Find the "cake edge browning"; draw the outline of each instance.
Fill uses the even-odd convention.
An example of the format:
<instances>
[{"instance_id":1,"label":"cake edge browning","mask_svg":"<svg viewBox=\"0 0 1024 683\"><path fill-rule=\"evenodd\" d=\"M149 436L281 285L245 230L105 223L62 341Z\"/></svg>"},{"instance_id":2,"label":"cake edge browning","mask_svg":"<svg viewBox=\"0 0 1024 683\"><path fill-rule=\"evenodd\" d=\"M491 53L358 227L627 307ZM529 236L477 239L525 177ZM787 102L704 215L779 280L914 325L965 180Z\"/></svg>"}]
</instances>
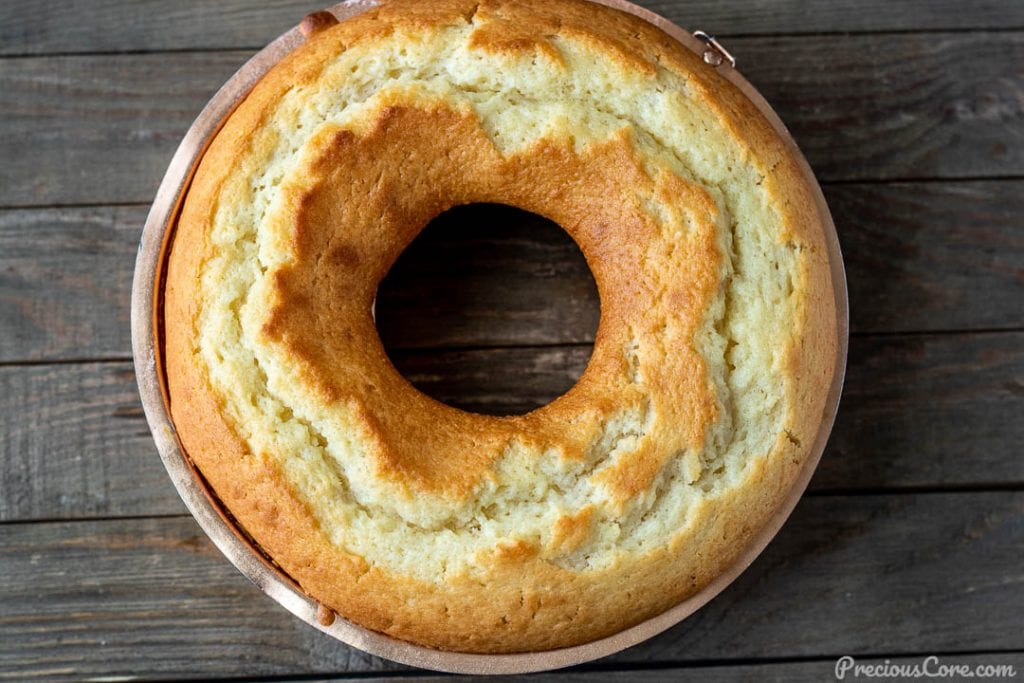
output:
<instances>
[{"instance_id":1,"label":"cake edge browning","mask_svg":"<svg viewBox=\"0 0 1024 683\"><path fill-rule=\"evenodd\" d=\"M810 451L822 417L837 352L833 292L821 218L797 162L757 110L732 85L712 71L696 67L695 56L653 26L622 12L569 0L519 3L522 31L528 35L532 16L559 14L616 43L639 64L656 61L688 75L738 138L745 139L763 164L775 168L764 180L770 192L781 199L779 211L800 248L798 289L802 291L793 338L786 343L785 369L793 388L789 420L795 434L781 434L770 455L753 464L743 484L723 494L715 505L693 510L699 529L687 539L704 554L688 557L672 545L597 571L577 575L543 561L528 546L502 546L487 562L489 574L484 583L466 578L442 587L387 572L337 548L302 501L291 490L277 464L262 453L252 453L225 416L218 397L194 360L197 343L192 334L199 304L197 273L209 246L208 226L214 213L219 189L236 161L236 153L291 86L316 80L319 64L330 57L333 43L315 37L272 69L234 113L206 153L187 196L172 247L165 289L165 355L172 414L182 445L226 507L264 551L316 599L359 625L422 645L450 650L481 652L537 651L583 643L614 633L661 612L701 589L728 568L786 499ZM330 31L364 41L387 33L400 22L429 28L475 12L479 3L444 0L425 2L393 1L380 10L345 22Z\"/></svg>"}]
</instances>

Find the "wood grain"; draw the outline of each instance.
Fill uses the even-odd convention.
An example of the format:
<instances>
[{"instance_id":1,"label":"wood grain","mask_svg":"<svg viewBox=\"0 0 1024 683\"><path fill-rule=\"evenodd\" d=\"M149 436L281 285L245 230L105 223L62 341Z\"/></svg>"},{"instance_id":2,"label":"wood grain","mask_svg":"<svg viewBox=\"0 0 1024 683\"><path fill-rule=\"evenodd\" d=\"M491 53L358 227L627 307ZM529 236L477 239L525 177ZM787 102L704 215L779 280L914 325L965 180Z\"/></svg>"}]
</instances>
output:
<instances>
[{"instance_id":1,"label":"wood grain","mask_svg":"<svg viewBox=\"0 0 1024 683\"><path fill-rule=\"evenodd\" d=\"M331 0L278 0L270 3L253 0L221 0L214 2L199 0L178 0L171 2L152 0L8 0L0 5L0 55L142 51L245 48L258 49L281 33L298 24L306 14L331 5ZM985 22L983 11L978 21Z\"/></svg>"},{"instance_id":2,"label":"wood grain","mask_svg":"<svg viewBox=\"0 0 1024 683\"><path fill-rule=\"evenodd\" d=\"M640 679L656 683L722 683L740 681L755 683L818 683L834 679L838 657L830 657L812 661L786 662L768 661L749 664L704 663L688 666L672 666L649 669L637 668L620 670L604 668L603 664L585 665L568 671L550 672L532 675L529 680L539 683L552 683L558 681L569 683L631 683ZM984 667L1011 667L1019 675L1024 669L1024 653L991 653L964 655L942 655L927 664L927 671L939 672L943 666L956 667L967 666L973 671L992 671ZM876 667L890 666L903 668L924 667L927 654L914 657L855 658L855 664ZM398 673L390 675L366 676L359 679L373 683L408 683L412 678L411 674ZM414 680L418 683L439 683L452 680L450 676L439 675L427 676L417 673ZM459 677L460 681L480 683L496 679L479 677ZM851 670L845 674L846 681L852 679L855 673ZM307 679L294 679L295 683ZM339 680L329 677L325 680Z\"/></svg>"},{"instance_id":3,"label":"wood grain","mask_svg":"<svg viewBox=\"0 0 1024 683\"><path fill-rule=\"evenodd\" d=\"M112 363L0 368L0 520L12 520L178 513L185 511L158 457L140 405L132 367L127 363Z\"/></svg>"},{"instance_id":4,"label":"wood grain","mask_svg":"<svg viewBox=\"0 0 1024 683\"><path fill-rule=\"evenodd\" d=\"M824 457L811 485L812 490L874 490L892 488L1024 484L1024 462L1016 453L1024 436L1024 333L1002 334L865 338L852 340L846 383L837 421ZM503 349L449 352L414 352L395 356L396 366L422 391L442 401L473 411L494 414L523 413L555 398L567 377L581 375L589 355L588 346L540 349Z\"/></svg>"},{"instance_id":5,"label":"wood grain","mask_svg":"<svg viewBox=\"0 0 1024 683\"><path fill-rule=\"evenodd\" d=\"M0 211L0 361L17 361L72 358L85 360L130 355L129 304L134 263L146 211L144 207L87 207L67 210Z\"/></svg>"},{"instance_id":6,"label":"wood grain","mask_svg":"<svg viewBox=\"0 0 1024 683\"><path fill-rule=\"evenodd\" d=\"M882 489L890 487L975 486L1024 485L1024 462L1018 446L1024 439L1024 333L1000 334L862 338L852 341L845 386L837 421L823 459L812 483L814 490Z\"/></svg>"},{"instance_id":7,"label":"wood grain","mask_svg":"<svg viewBox=\"0 0 1024 683\"><path fill-rule=\"evenodd\" d=\"M832 680L837 656L912 664L935 652L943 663L1010 663L1024 671L1024 569L1024 419L1024 144L1024 4L1018 0L826 0L810 5L800 0L640 0L681 25L718 34L739 59L739 68L777 108L822 180L841 238L849 278L854 332L846 388L835 430L809 492L775 542L731 588L688 621L646 644L579 670L542 675L537 680L630 681ZM347 648L304 625L247 583L213 547L186 513L158 458L139 405L131 366L127 314L134 253L150 200L182 135L211 94L257 48L327 1L6 0L0 3L0 281L0 680L52 680L108 677L301 680L354 676L371 681L442 680ZM396 362L423 390L459 406L490 413L527 411L561 393L585 367L599 312L588 270L571 240L539 218L477 208L435 227L408 254L380 291L377 322Z\"/></svg>"},{"instance_id":8,"label":"wood grain","mask_svg":"<svg viewBox=\"0 0 1024 683\"><path fill-rule=\"evenodd\" d=\"M846 654L1024 649L1018 618L1024 606L1023 576L1018 559L1024 551L1024 492L806 498L776 540L734 585L688 621L644 644L600 662L609 667L637 664L786 658ZM391 671L400 667L340 645L299 622L251 586L215 551L190 518L0 526L0 563L6 575L0 586L0 664L4 673L24 679L132 674L138 676L240 676Z\"/></svg>"},{"instance_id":9,"label":"wood grain","mask_svg":"<svg viewBox=\"0 0 1024 683\"><path fill-rule=\"evenodd\" d=\"M404 251L378 289L375 311L378 330L387 348L593 343L601 311L596 286L582 253L567 233L554 223L535 214L500 205L479 204L455 208L434 219Z\"/></svg>"},{"instance_id":10,"label":"wood grain","mask_svg":"<svg viewBox=\"0 0 1024 683\"><path fill-rule=\"evenodd\" d=\"M11 59L0 60L0 156L0 205L102 204L107 203L150 202L173 154L189 125L219 86L249 57L249 52L202 53Z\"/></svg>"},{"instance_id":11,"label":"wood grain","mask_svg":"<svg viewBox=\"0 0 1024 683\"><path fill-rule=\"evenodd\" d=\"M249 0L225 0L215 3L192 0L165 2L154 0L10 0L0 5L0 55L239 48L258 48L298 22L307 13L330 5L329 0L280 0L271 4ZM896 3L879 0L829 0L809 12L801 0L750 0L725 4L711 0L642 0L638 3L691 30L699 28L721 35L783 33L884 31L1024 27L1024 8L1013 0L987 0L965 3L954 0L906 0ZM117 30L128 25L131 30Z\"/></svg>"},{"instance_id":12,"label":"wood grain","mask_svg":"<svg viewBox=\"0 0 1024 683\"><path fill-rule=\"evenodd\" d=\"M740 60L739 68L777 110L821 180L945 178L1022 175L1024 167L1024 45L1024 33L945 33L928 35L874 36L736 39L727 43Z\"/></svg>"},{"instance_id":13,"label":"wood grain","mask_svg":"<svg viewBox=\"0 0 1024 683\"><path fill-rule=\"evenodd\" d=\"M812 6L801 0L748 0L726 3L711 1L695 2L688 0L638 0L640 4L690 30L703 29L711 33L727 37L745 34L855 33L859 32L987 29L1024 28L1024 8L1010 0L984 0L980 2L962 3L955 0L906 0L896 3L879 0L818 0Z\"/></svg>"},{"instance_id":14,"label":"wood grain","mask_svg":"<svg viewBox=\"0 0 1024 683\"><path fill-rule=\"evenodd\" d=\"M1024 175L1024 95L1024 31L966 35L961 33L909 34L895 41L889 36L738 38L728 44L741 58L741 68L777 109L823 180L985 177ZM187 53L11 59L0 60L0 157L9 161L0 167L0 206L149 202L177 143L210 94L246 59L250 52Z\"/></svg>"},{"instance_id":15,"label":"wood grain","mask_svg":"<svg viewBox=\"0 0 1024 683\"><path fill-rule=\"evenodd\" d=\"M1024 212L1024 181L997 181L836 185L825 188L841 237L850 290L854 333L1007 328L1024 327L1024 240L1019 218ZM378 327L389 348L458 347L592 343L600 310L592 279L580 253L565 233L543 219L510 209L471 207L434 222L403 256L381 288L377 308ZM147 206L12 210L0 211L0 362L129 357L128 308L134 254Z\"/></svg>"},{"instance_id":16,"label":"wood grain","mask_svg":"<svg viewBox=\"0 0 1024 683\"><path fill-rule=\"evenodd\" d=\"M825 193L839 233L847 273L851 310L851 326L855 333L1023 327L1024 323L1024 238L1021 217L1024 213L1024 181L869 184L827 186Z\"/></svg>"},{"instance_id":17,"label":"wood grain","mask_svg":"<svg viewBox=\"0 0 1024 683\"><path fill-rule=\"evenodd\" d=\"M662 636L611 659L639 664L652 661L778 657L851 654L1024 649L1024 635L1011 624L1019 623L1024 573L1016 559L1024 550L1024 492L805 498L770 548L715 603ZM988 632L993 627L1017 632Z\"/></svg>"},{"instance_id":18,"label":"wood grain","mask_svg":"<svg viewBox=\"0 0 1024 683\"><path fill-rule=\"evenodd\" d=\"M1023 485L1024 465L1017 449L1024 437L1024 337L1022 333L854 339L845 391L832 439L810 488L818 492ZM163 469L138 404L132 368L127 362L0 368L0 510L0 521L181 513L184 509ZM549 401L586 366L588 346L436 352L405 352L395 355L397 366L424 391L451 404L486 413L519 413Z\"/></svg>"},{"instance_id":19,"label":"wood grain","mask_svg":"<svg viewBox=\"0 0 1024 683\"><path fill-rule=\"evenodd\" d=\"M1024 211L1024 181L976 181L966 182L829 185L825 190L841 240L850 291L852 330L857 333L1024 327L1024 236L1019 220ZM589 271L574 244L550 222L527 213L500 207L480 206L447 214L426 229L402 256L378 291L377 318L383 341L391 348L579 343L593 341L600 308Z\"/></svg>"}]
</instances>

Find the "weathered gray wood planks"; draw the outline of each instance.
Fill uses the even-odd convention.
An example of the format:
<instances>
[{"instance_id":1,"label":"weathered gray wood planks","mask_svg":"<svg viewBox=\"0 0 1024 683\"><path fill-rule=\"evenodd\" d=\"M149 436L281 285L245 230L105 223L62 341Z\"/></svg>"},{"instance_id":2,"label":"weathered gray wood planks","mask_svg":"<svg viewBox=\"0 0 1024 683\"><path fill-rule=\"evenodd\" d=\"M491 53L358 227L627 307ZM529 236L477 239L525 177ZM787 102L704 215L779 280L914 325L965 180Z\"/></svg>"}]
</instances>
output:
<instances>
[{"instance_id":1,"label":"weathered gray wood planks","mask_svg":"<svg viewBox=\"0 0 1024 683\"><path fill-rule=\"evenodd\" d=\"M743 71L778 110L822 180L990 177L1024 175L1024 147L1018 143L1024 132L1024 35L1023 31L980 34L947 33L903 35L897 40L885 35L742 38L729 41ZM171 155L186 129L211 94L252 53L248 52L198 52L7 59L0 61L0 156L0 206L150 202Z\"/></svg>"},{"instance_id":2,"label":"weathered gray wood planks","mask_svg":"<svg viewBox=\"0 0 1024 683\"><path fill-rule=\"evenodd\" d=\"M805 499L776 540L733 586L687 621L652 640L600 662L604 666L859 655L890 651L917 652L1024 650L1019 618L1024 605L1019 559L1024 550L1024 494L1016 492L887 496L830 496ZM189 517L0 526L0 563L6 571L0 586L0 642L4 643L3 670L19 672L19 678L115 675L156 676L239 676L390 671L400 667L341 646L298 621L251 585L221 556Z\"/></svg>"},{"instance_id":3,"label":"weathered gray wood planks","mask_svg":"<svg viewBox=\"0 0 1024 683\"><path fill-rule=\"evenodd\" d=\"M200 0L182 0L172 3L149 0L9 0L0 6L0 55L243 48L258 48L300 21L304 14L330 6L329 0L284 0L272 3L232 0L211 3ZM1024 9L1015 0L983 0L967 3L950 0L913 0L894 3L883 0L833 0L810 11L802 0L753 1L741 4L725 4L711 0L642 0L638 3L689 29L702 29L722 35L828 32L995 29L1024 28Z\"/></svg>"},{"instance_id":4,"label":"weathered gray wood planks","mask_svg":"<svg viewBox=\"0 0 1024 683\"><path fill-rule=\"evenodd\" d=\"M1018 449L1024 434L1024 332L854 339L845 393L835 430L810 489L814 491L878 491L916 489L1024 485L1024 465ZM0 376L0 521L180 513L184 510L158 458L139 406L131 365L125 362L2 367ZM505 413L528 410L554 398L584 367L590 350L586 346L539 348L512 348L438 352L403 352L395 355L398 366L419 387L443 401L482 412Z\"/></svg>"},{"instance_id":5,"label":"weathered gray wood planks","mask_svg":"<svg viewBox=\"0 0 1024 683\"><path fill-rule=\"evenodd\" d=\"M850 288L852 328L855 333L1021 328L1024 322L1024 237L1019 218L1024 212L1024 180L834 185L825 188L842 240ZM378 325L390 348L463 347L591 343L600 311L590 273L569 237L536 216L482 207L437 222L414 243L382 287L378 307ZM148 206L0 210L0 362L126 358L130 355L128 309L134 254Z\"/></svg>"},{"instance_id":6,"label":"weathered gray wood planks","mask_svg":"<svg viewBox=\"0 0 1024 683\"><path fill-rule=\"evenodd\" d=\"M540 680L825 680L842 653L912 663L933 652L950 663L1013 663L1023 671L1024 529L1024 331L1024 4L1016 0L834 0L810 5L800 0L642 0L682 26L716 33L739 58L739 67L778 109L820 176L839 230L849 275L854 336L845 394L833 437L804 501L768 551L722 596L674 630L581 672L548 674ZM215 89L256 49L326 1L11 0L0 4L0 295L0 679L76 679L109 676L302 679L356 674L369 680L437 680L345 647L305 626L248 584L209 543L185 511L161 465L141 414L129 358L128 301L134 254L147 206L183 132ZM425 390L451 403L486 412L522 412L553 398L583 371L599 310L586 266L565 234L527 218L481 211L420 241L381 292L378 324L398 366Z\"/></svg>"}]
</instances>

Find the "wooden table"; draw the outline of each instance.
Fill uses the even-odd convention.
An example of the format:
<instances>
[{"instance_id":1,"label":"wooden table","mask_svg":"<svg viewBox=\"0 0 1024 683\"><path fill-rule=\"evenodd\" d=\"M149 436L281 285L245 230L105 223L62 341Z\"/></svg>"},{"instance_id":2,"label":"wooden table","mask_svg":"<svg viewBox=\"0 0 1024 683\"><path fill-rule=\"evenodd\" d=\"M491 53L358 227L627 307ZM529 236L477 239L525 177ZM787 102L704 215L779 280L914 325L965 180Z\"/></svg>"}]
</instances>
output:
<instances>
[{"instance_id":1,"label":"wooden table","mask_svg":"<svg viewBox=\"0 0 1024 683\"><path fill-rule=\"evenodd\" d=\"M933 653L948 663L1012 663L1024 671L1024 164L1024 3L1019 0L826 0L810 6L800 0L650 0L645 4L683 25L716 33L790 126L822 182L841 236L850 283L853 331L846 389L834 434L809 491L775 542L732 587L694 617L647 643L559 677L583 680L783 678L829 680L839 655L912 664ZM317 7L317 2L74 0L6 0L0 7L0 671L0 678L174 677L295 679L415 675L411 670L342 646L298 621L248 583L210 544L181 504L157 456L139 406L130 359L128 305L134 255L149 203L178 140L208 97L255 49ZM447 401L484 411L526 410L567 388L586 362L598 311L592 283L575 247L556 229L536 219L485 207L448 217L449 229L432 228L403 261L381 297L381 331L399 367L425 390ZM486 238L464 226L492 223Z\"/></svg>"}]
</instances>

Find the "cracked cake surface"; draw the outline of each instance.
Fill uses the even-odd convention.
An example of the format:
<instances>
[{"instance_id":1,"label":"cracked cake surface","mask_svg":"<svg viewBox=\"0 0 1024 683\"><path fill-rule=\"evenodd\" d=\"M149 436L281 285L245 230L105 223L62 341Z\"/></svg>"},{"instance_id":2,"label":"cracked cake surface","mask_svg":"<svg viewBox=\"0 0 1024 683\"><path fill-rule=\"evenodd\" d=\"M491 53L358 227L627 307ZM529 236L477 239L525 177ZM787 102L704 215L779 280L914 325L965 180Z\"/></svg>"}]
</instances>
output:
<instances>
[{"instance_id":1,"label":"cracked cake surface","mask_svg":"<svg viewBox=\"0 0 1024 683\"><path fill-rule=\"evenodd\" d=\"M173 242L165 290L165 360L173 420L184 448L238 525L313 598L360 625L429 647L474 652L536 651L588 642L652 617L699 590L731 564L786 497L815 439L835 361L835 311L821 220L793 155L761 115L735 88L677 42L638 18L582 0L495 1L393 0L369 12L319 31L269 72L232 114L207 151L188 192ZM400 253L432 218L450 207L475 202L504 203L542 215L562 225L582 249L599 288L601 317L590 362L576 385L560 398L525 415L498 417L462 412L419 393L389 363L371 317L376 287Z\"/></svg>"}]
</instances>

